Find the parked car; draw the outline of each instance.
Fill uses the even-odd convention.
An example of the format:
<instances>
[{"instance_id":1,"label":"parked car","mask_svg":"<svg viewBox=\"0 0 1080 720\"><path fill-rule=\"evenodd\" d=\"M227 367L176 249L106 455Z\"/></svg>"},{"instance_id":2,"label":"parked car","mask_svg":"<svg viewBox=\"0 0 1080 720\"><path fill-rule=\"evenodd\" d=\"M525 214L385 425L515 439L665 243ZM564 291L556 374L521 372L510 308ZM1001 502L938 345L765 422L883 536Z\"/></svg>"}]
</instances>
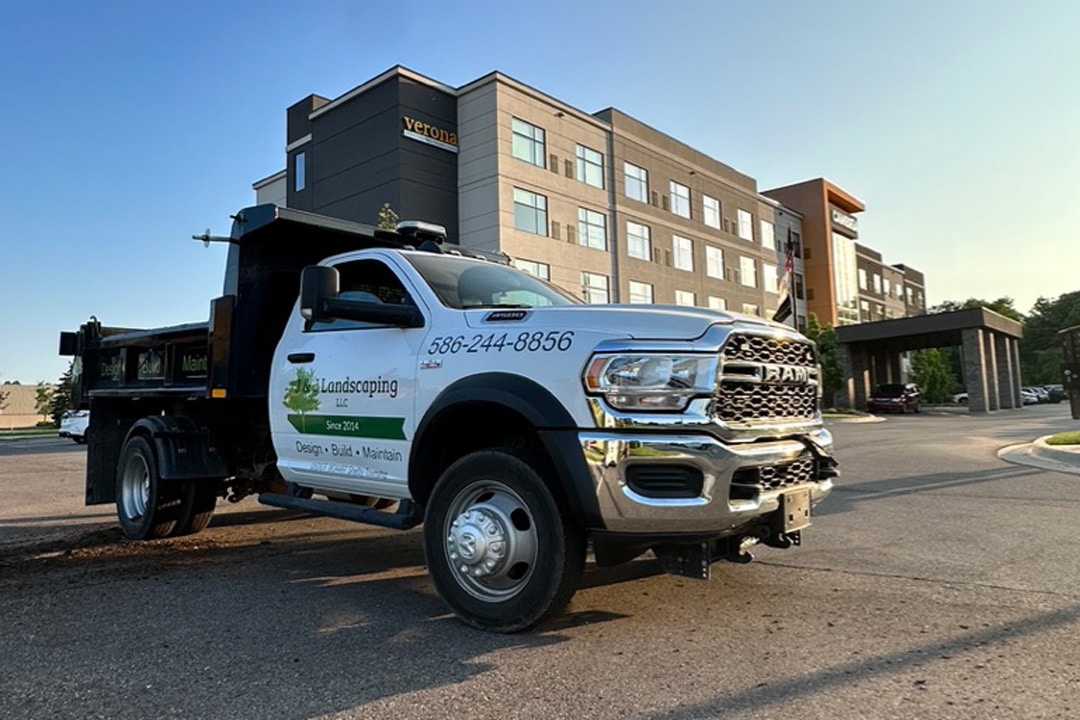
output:
<instances>
[{"instance_id":1,"label":"parked car","mask_svg":"<svg viewBox=\"0 0 1080 720\"><path fill-rule=\"evenodd\" d=\"M1039 402L1039 395L1027 387L1023 387L1020 391L1021 401L1023 405L1036 404Z\"/></svg>"},{"instance_id":2,"label":"parked car","mask_svg":"<svg viewBox=\"0 0 1080 720\"><path fill-rule=\"evenodd\" d=\"M1040 386L1026 386L1021 389L1022 392L1026 391L1034 395L1037 403L1050 403L1049 394L1045 389Z\"/></svg>"},{"instance_id":3,"label":"parked car","mask_svg":"<svg viewBox=\"0 0 1080 720\"><path fill-rule=\"evenodd\" d=\"M1043 386L1049 396L1049 402L1054 403L1059 403L1068 398L1062 384L1052 384Z\"/></svg>"},{"instance_id":4,"label":"parked car","mask_svg":"<svg viewBox=\"0 0 1080 720\"><path fill-rule=\"evenodd\" d=\"M894 412L905 413L909 411L920 413L921 393L917 386L911 383L904 384L898 383L877 385L867 402L867 412Z\"/></svg>"},{"instance_id":5,"label":"parked car","mask_svg":"<svg viewBox=\"0 0 1080 720\"><path fill-rule=\"evenodd\" d=\"M90 410L69 410L62 415L59 432L59 437L64 438L69 438L80 444L85 443L90 414Z\"/></svg>"},{"instance_id":6,"label":"parked car","mask_svg":"<svg viewBox=\"0 0 1080 720\"><path fill-rule=\"evenodd\" d=\"M966 405L969 399L968 392L964 391L953 395L953 402L957 404Z\"/></svg>"}]
</instances>

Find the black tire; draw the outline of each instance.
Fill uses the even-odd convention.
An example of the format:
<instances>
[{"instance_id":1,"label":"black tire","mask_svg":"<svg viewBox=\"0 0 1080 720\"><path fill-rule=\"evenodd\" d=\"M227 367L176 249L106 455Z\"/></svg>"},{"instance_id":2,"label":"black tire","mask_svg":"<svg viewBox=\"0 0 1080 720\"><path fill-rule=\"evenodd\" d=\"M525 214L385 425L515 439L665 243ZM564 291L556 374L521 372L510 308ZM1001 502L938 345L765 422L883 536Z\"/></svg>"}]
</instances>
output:
<instances>
[{"instance_id":1,"label":"black tire","mask_svg":"<svg viewBox=\"0 0 1080 720\"><path fill-rule=\"evenodd\" d=\"M87 441L85 437L83 436L73 436L72 439L76 444L85 444Z\"/></svg>"},{"instance_id":2,"label":"black tire","mask_svg":"<svg viewBox=\"0 0 1080 720\"><path fill-rule=\"evenodd\" d=\"M174 531L183 506L181 485L164 483L160 479L153 449L149 441L142 436L133 436L125 443L117 466L116 479L116 506L121 529L126 538L141 540L166 537Z\"/></svg>"},{"instance_id":3,"label":"black tire","mask_svg":"<svg viewBox=\"0 0 1080 720\"><path fill-rule=\"evenodd\" d=\"M921 412L921 406L918 402L914 407L914 411L917 415Z\"/></svg>"},{"instance_id":4,"label":"black tire","mask_svg":"<svg viewBox=\"0 0 1080 720\"><path fill-rule=\"evenodd\" d=\"M453 463L439 478L428 501L424 527L425 554L433 582L440 595L463 622L483 630L506 633L528 629L564 607L577 589L585 563L585 534L571 521L569 514L540 475L516 450L502 448L474 452Z\"/></svg>"},{"instance_id":5,"label":"black tire","mask_svg":"<svg viewBox=\"0 0 1080 720\"><path fill-rule=\"evenodd\" d=\"M212 519L216 505L218 494L218 481L204 481L187 483L182 493L182 502L179 518L172 533L173 537L198 533L207 527Z\"/></svg>"}]
</instances>

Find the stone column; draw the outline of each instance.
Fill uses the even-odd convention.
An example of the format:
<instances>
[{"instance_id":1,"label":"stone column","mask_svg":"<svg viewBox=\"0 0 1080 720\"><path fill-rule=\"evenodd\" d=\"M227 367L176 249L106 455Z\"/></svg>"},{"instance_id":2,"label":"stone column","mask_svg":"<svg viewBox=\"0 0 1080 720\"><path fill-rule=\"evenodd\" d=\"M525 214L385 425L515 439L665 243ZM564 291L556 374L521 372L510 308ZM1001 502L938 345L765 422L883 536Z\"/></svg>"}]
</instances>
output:
<instances>
[{"instance_id":1,"label":"stone column","mask_svg":"<svg viewBox=\"0 0 1080 720\"><path fill-rule=\"evenodd\" d=\"M1018 388L1014 377L1016 370L1013 360L1010 338L999 334L994 337L995 354L997 359L997 379L1000 405L1001 409L1014 409L1018 407L1017 398Z\"/></svg>"},{"instance_id":2,"label":"stone column","mask_svg":"<svg viewBox=\"0 0 1080 720\"><path fill-rule=\"evenodd\" d=\"M899 383L903 382L901 363L901 353L891 350L888 356L889 378L891 383Z\"/></svg>"},{"instance_id":3,"label":"stone column","mask_svg":"<svg viewBox=\"0 0 1080 720\"><path fill-rule=\"evenodd\" d=\"M969 412L987 412L988 408L987 398L988 392L986 373L986 359L983 344L983 332L980 328L961 330L963 354L963 365L964 381L968 389L969 403L968 401Z\"/></svg>"},{"instance_id":4,"label":"stone column","mask_svg":"<svg viewBox=\"0 0 1080 720\"><path fill-rule=\"evenodd\" d=\"M999 359L997 353L997 337L992 331L986 330L983 333L984 349L987 361L988 410L996 411L1001 409L1000 392L998 381L998 375Z\"/></svg>"},{"instance_id":5,"label":"stone column","mask_svg":"<svg viewBox=\"0 0 1080 720\"><path fill-rule=\"evenodd\" d=\"M871 390L870 361L869 354L863 346L854 346L852 354L852 366L853 394L851 407L858 410L865 410L867 400Z\"/></svg>"},{"instance_id":6,"label":"stone column","mask_svg":"<svg viewBox=\"0 0 1080 720\"><path fill-rule=\"evenodd\" d=\"M1009 343L1011 347L1011 354L1013 359L1014 375L1015 382L1014 387L1014 396L1016 407L1022 407L1022 402L1020 396L1020 389L1022 386L1022 379L1020 370L1019 345L1018 339L1010 338Z\"/></svg>"}]
</instances>

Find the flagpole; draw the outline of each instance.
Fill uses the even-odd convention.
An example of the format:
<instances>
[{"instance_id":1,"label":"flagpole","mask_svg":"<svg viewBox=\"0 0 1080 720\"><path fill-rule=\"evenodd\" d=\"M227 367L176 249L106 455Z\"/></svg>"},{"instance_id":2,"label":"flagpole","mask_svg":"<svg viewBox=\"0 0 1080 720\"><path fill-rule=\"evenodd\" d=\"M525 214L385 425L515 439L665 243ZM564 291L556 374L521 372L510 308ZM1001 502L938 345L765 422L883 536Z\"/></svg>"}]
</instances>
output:
<instances>
[{"instance_id":1,"label":"flagpole","mask_svg":"<svg viewBox=\"0 0 1080 720\"><path fill-rule=\"evenodd\" d=\"M790 224L787 229L787 242L785 246L785 270L788 274L788 290L790 294L792 305L792 325L795 330L799 331L798 320L798 305L797 286L795 282L795 269L794 256L795 248Z\"/></svg>"}]
</instances>

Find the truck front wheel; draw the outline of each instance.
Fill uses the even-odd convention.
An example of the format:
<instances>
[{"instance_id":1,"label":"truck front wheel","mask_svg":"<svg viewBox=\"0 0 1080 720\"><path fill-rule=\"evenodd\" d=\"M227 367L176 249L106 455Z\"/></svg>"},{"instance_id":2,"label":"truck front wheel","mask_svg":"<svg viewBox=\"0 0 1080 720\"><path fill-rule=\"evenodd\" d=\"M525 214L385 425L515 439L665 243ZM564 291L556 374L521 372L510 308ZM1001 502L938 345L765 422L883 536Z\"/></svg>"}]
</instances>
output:
<instances>
[{"instance_id":1,"label":"truck front wheel","mask_svg":"<svg viewBox=\"0 0 1080 720\"><path fill-rule=\"evenodd\" d=\"M158 474L156 459L150 442L142 436L132 436L124 445L117 468L116 485L116 506L121 529L125 537L140 540L166 537L175 530L182 507L181 487L162 483Z\"/></svg>"},{"instance_id":2,"label":"truck front wheel","mask_svg":"<svg viewBox=\"0 0 1080 720\"><path fill-rule=\"evenodd\" d=\"M564 607L576 589L584 567L585 545L583 532L573 524L539 474L511 448L473 452L452 464L441 476L428 499L424 528L425 553L436 590L464 622L487 631L514 632L529 628Z\"/></svg>"}]
</instances>

